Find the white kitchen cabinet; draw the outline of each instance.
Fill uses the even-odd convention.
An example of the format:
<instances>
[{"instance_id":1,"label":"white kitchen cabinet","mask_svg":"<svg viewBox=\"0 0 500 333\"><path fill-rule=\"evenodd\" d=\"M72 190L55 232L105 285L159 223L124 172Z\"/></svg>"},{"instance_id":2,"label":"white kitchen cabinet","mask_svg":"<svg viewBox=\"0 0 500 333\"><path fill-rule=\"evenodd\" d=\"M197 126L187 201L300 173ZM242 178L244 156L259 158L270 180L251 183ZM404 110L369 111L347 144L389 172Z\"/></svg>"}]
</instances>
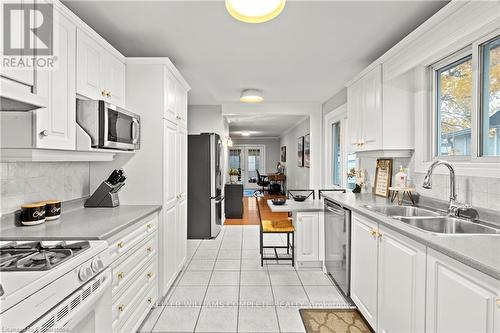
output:
<instances>
[{"instance_id":1,"label":"white kitchen cabinet","mask_svg":"<svg viewBox=\"0 0 500 333\"><path fill-rule=\"evenodd\" d=\"M457 261L443 255L431 249L428 249L427 266L427 292L426 315L426 332L432 333L445 332L500 332L500 282Z\"/></svg>"},{"instance_id":2,"label":"white kitchen cabinet","mask_svg":"<svg viewBox=\"0 0 500 333\"><path fill-rule=\"evenodd\" d=\"M79 29L77 31L77 60L76 89L78 94L87 98L98 100L100 99L122 107L125 107L125 65L103 46L96 41L85 32Z\"/></svg>"},{"instance_id":3,"label":"white kitchen cabinet","mask_svg":"<svg viewBox=\"0 0 500 333\"><path fill-rule=\"evenodd\" d=\"M140 150L135 152L135 157L124 166L130 179L136 177L142 180L139 185L128 184L127 195L121 193L121 197L143 204L160 204L162 208L162 222L160 226L160 255L162 259L160 263L160 294L165 295L172 286L174 281L185 264L187 248L187 130L177 118L178 113L187 112L187 103L183 103L182 107L186 110L179 110L181 103L176 100L182 100L190 88L177 70L168 58L127 58L126 75L127 106L133 110L144 113L142 121L143 145ZM178 98L177 93L182 90L184 95ZM144 170L149 170L145 175ZM159 142L163 144L154 144Z\"/></svg>"},{"instance_id":4,"label":"white kitchen cabinet","mask_svg":"<svg viewBox=\"0 0 500 333\"><path fill-rule=\"evenodd\" d=\"M296 237L295 243L296 249L295 253L298 266L304 262L315 262L319 261L319 216L317 212L297 212L294 217L294 225L296 229L295 235Z\"/></svg>"},{"instance_id":5,"label":"white kitchen cabinet","mask_svg":"<svg viewBox=\"0 0 500 333\"><path fill-rule=\"evenodd\" d=\"M377 285L378 263L378 255L377 224L359 216L353 214L351 228L351 297L354 302L367 321L373 328L377 328Z\"/></svg>"},{"instance_id":6,"label":"white kitchen cabinet","mask_svg":"<svg viewBox=\"0 0 500 333\"><path fill-rule=\"evenodd\" d=\"M421 244L380 225L378 231L378 312L378 327L377 332L385 333L396 332L418 333L425 331L425 294L426 278L425 274L426 260L426 247Z\"/></svg>"},{"instance_id":7,"label":"white kitchen cabinet","mask_svg":"<svg viewBox=\"0 0 500 333\"><path fill-rule=\"evenodd\" d=\"M348 106L349 134L350 142L349 149L356 152L370 150L378 150L382 148L382 124L383 120L382 109L382 68L379 64L348 87Z\"/></svg>"},{"instance_id":8,"label":"white kitchen cabinet","mask_svg":"<svg viewBox=\"0 0 500 333\"><path fill-rule=\"evenodd\" d=\"M76 71L76 25L64 15L60 14L56 23L58 24L56 37L58 38L58 43L57 66L53 69L40 74L45 75L48 81L48 107L34 111L34 134L35 148L67 149L74 150L76 143L75 139L76 121L75 79Z\"/></svg>"},{"instance_id":9,"label":"white kitchen cabinet","mask_svg":"<svg viewBox=\"0 0 500 333\"><path fill-rule=\"evenodd\" d=\"M164 68L164 109L163 107L164 116L163 114L164 119L168 120L175 123L177 122L177 117L176 88L176 84L175 79L170 71L166 68Z\"/></svg>"},{"instance_id":10,"label":"white kitchen cabinet","mask_svg":"<svg viewBox=\"0 0 500 333\"><path fill-rule=\"evenodd\" d=\"M102 89L101 74L103 58L102 60L103 51L101 46L84 32L79 29L77 31L77 60L76 87L77 93L91 99L97 100L102 99L106 92Z\"/></svg>"}]
</instances>

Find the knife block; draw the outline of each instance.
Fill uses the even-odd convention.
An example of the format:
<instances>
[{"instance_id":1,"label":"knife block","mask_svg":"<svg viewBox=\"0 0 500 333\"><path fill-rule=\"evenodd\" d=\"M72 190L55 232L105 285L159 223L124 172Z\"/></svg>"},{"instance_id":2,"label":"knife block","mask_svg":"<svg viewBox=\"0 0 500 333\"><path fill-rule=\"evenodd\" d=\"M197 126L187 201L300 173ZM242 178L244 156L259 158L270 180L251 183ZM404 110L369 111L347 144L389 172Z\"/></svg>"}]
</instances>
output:
<instances>
[{"instance_id":1,"label":"knife block","mask_svg":"<svg viewBox=\"0 0 500 333\"><path fill-rule=\"evenodd\" d=\"M120 183L113 185L106 181L103 181L100 186L96 189L90 198L85 201L84 206L89 208L94 207L114 207L119 206L119 200L118 191L126 184Z\"/></svg>"}]
</instances>

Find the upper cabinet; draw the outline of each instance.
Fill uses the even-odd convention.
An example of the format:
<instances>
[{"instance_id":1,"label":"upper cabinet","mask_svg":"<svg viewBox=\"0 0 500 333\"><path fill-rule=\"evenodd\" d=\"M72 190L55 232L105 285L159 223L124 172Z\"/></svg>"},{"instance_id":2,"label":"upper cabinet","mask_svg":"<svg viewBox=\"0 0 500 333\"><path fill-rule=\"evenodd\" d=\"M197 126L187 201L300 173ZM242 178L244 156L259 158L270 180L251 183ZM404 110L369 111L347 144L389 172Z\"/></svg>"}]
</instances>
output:
<instances>
[{"instance_id":1,"label":"upper cabinet","mask_svg":"<svg viewBox=\"0 0 500 333\"><path fill-rule=\"evenodd\" d=\"M401 95L410 93L402 87L398 87L394 82L383 82L382 65L377 64L354 81L348 84L347 89L348 123L348 151L353 152L386 151L395 151L404 152L413 149L412 106L407 104L403 106Z\"/></svg>"},{"instance_id":2,"label":"upper cabinet","mask_svg":"<svg viewBox=\"0 0 500 333\"><path fill-rule=\"evenodd\" d=\"M76 115L75 82L76 66L75 62L76 58L76 25L65 16L60 14L57 21L58 27L58 32L57 36L58 40L58 65L50 71L45 71L39 74L44 76L48 82L47 86L48 106L34 111L34 144L36 148L69 149L75 149L75 129Z\"/></svg>"},{"instance_id":3,"label":"upper cabinet","mask_svg":"<svg viewBox=\"0 0 500 333\"><path fill-rule=\"evenodd\" d=\"M78 28L77 35L77 70L76 77L77 85L76 89L78 94L87 98L98 100L99 99L106 101L119 106L125 107L125 64L115 57L114 55L83 31Z\"/></svg>"},{"instance_id":4,"label":"upper cabinet","mask_svg":"<svg viewBox=\"0 0 500 333\"><path fill-rule=\"evenodd\" d=\"M164 112L164 118L168 120L176 123L185 128L187 128L187 91L184 84L180 83L177 79L171 68L165 67L165 88L164 95L165 99Z\"/></svg>"}]
</instances>

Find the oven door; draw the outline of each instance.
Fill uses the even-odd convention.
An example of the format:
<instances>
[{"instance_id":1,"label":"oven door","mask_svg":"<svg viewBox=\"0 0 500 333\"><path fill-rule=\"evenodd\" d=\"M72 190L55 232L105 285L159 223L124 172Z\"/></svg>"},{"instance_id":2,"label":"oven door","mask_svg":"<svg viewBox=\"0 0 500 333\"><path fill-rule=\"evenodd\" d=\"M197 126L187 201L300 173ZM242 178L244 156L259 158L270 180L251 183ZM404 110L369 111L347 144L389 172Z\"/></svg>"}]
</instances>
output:
<instances>
[{"instance_id":1,"label":"oven door","mask_svg":"<svg viewBox=\"0 0 500 333\"><path fill-rule=\"evenodd\" d=\"M140 148L140 117L137 115L111 104L102 101L99 103L100 123L100 134L99 145L103 148L110 148L128 150L135 150Z\"/></svg>"},{"instance_id":2,"label":"oven door","mask_svg":"<svg viewBox=\"0 0 500 333\"><path fill-rule=\"evenodd\" d=\"M34 331L46 329L47 332L95 333L98 332L110 332L112 328L112 324L111 319L112 315L111 294L111 271L109 268L90 280L31 326L26 332Z\"/></svg>"}]
</instances>

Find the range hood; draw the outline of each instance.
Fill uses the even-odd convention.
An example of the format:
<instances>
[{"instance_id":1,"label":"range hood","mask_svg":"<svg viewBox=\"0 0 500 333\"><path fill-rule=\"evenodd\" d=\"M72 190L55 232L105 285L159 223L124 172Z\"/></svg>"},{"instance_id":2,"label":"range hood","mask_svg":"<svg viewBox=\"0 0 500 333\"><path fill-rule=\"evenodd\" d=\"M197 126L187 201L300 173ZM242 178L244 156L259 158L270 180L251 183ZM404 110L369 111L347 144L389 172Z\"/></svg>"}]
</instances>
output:
<instances>
[{"instance_id":1,"label":"range hood","mask_svg":"<svg viewBox=\"0 0 500 333\"><path fill-rule=\"evenodd\" d=\"M1 96L0 97L0 111L31 111L42 107L42 106L23 101L15 100L7 97Z\"/></svg>"},{"instance_id":2,"label":"range hood","mask_svg":"<svg viewBox=\"0 0 500 333\"><path fill-rule=\"evenodd\" d=\"M32 92L32 87L24 86L26 87L17 87L7 84L0 84L0 111L30 111L41 108L47 107L47 98Z\"/></svg>"}]
</instances>

